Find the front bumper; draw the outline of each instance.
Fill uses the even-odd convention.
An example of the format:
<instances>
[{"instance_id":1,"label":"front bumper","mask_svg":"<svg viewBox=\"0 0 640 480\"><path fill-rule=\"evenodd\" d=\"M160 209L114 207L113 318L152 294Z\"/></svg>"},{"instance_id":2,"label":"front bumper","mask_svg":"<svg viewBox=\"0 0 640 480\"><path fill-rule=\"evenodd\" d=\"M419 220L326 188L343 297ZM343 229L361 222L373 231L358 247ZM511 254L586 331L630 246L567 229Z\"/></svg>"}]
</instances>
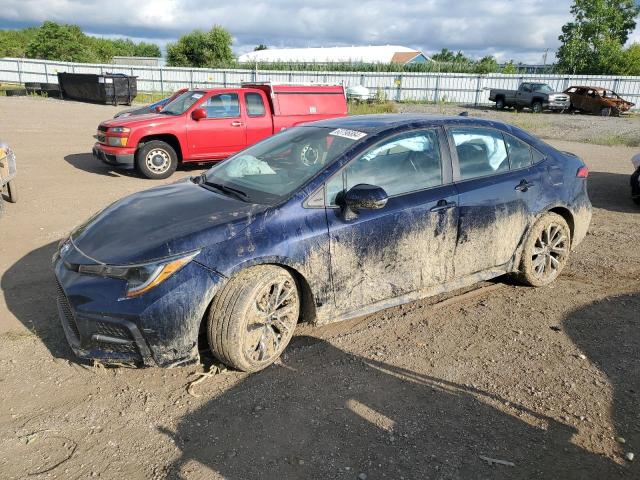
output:
<instances>
[{"instance_id":1,"label":"front bumper","mask_svg":"<svg viewBox=\"0 0 640 480\"><path fill-rule=\"evenodd\" d=\"M54 264L58 296L58 312L65 335L72 350L80 358L98 360L106 362L134 363L149 366L166 367L191 364L199 360L198 337L201 322L222 278L193 261L151 291L134 298L122 298L127 284L121 280L79 274L67 268L62 258L56 258Z\"/></svg>"},{"instance_id":2,"label":"front bumper","mask_svg":"<svg viewBox=\"0 0 640 480\"><path fill-rule=\"evenodd\" d=\"M548 102L545 106L549 109L552 110L566 110L570 108L571 104L570 100L566 99L568 100L552 100Z\"/></svg>"},{"instance_id":3,"label":"front bumper","mask_svg":"<svg viewBox=\"0 0 640 480\"><path fill-rule=\"evenodd\" d=\"M135 149L114 147L109 147L99 143L96 143L93 148L92 152L95 159L110 165L127 168L134 168L135 162Z\"/></svg>"}]
</instances>

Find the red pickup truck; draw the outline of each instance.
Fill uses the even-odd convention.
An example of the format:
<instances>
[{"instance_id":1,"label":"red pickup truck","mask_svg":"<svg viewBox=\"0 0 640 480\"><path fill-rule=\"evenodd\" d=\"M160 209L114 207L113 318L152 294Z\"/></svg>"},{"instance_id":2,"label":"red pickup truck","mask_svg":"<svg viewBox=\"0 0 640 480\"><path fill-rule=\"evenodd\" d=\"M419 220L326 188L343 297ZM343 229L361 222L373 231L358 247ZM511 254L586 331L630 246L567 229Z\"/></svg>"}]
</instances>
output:
<instances>
[{"instance_id":1,"label":"red pickup truck","mask_svg":"<svg viewBox=\"0 0 640 480\"><path fill-rule=\"evenodd\" d=\"M222 160L252 144L282 130L307 122L347 115L346 97L343 86L305 85L281 85L253 83L243 84L241 88L193 89L181 94L156 113L113 119L102 122L98 127L93 153L95 158L112 165L135 168L147 178L160 179L169 177L180 163ZM302 150L302 155L314 153Z\"/></svg>"}]
</instances>

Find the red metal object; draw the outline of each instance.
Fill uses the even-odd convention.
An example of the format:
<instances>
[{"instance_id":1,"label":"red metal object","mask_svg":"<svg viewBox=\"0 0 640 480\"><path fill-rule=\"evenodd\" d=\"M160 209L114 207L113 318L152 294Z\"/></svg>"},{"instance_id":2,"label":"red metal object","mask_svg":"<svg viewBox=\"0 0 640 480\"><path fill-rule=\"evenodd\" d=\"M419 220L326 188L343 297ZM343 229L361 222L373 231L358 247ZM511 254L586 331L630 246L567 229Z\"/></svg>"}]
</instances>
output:
<instances>
[{"instance_id":1,"label":"red metal object","mask_svg":"<svg viewBox=\"0 0 640 480\"><path fill-rule=\"evenodd\" d=\"M99 125L95 149L109 155L132 155L142 143L153 140L161 140L171 144L183 162L198 162L223 159L277 132L304 123L347 115L346 97L342 86L309 85L277 85L257 84L245 84L240 88L212 89L192 89L202 96L180 115L159 113L117 118L105 121ZM223 117L216 116L216 109L221 109L220 99L238 99L230 116L228 109ZM109 145L109 137L128 136L126 147ZM130 129L125 135L118 132L124 128ZM201 112L208 113L204 118Z\"/></svg>"}]
</instances>

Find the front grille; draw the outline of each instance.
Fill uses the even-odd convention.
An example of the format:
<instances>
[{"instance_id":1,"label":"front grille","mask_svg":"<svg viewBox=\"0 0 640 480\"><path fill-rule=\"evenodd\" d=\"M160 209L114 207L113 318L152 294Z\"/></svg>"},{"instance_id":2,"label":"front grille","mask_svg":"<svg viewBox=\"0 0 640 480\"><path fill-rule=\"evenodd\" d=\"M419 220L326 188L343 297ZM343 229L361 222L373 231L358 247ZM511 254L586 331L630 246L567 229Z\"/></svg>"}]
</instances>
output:
<instances>
[{"instance_id":1,"label":"front grille","mask_svg":"<svg viewBox=\"0 0 640 480\"><path fill-rule=\"evenodd\" d=\"M75 340L79 340L80 336L79 330L72 310L66 295L60 284L56 278L56 283L58 294L58 301L62 311L63 315L62 321L66 323L75 336Z\"/></svg>"}]
</instances>

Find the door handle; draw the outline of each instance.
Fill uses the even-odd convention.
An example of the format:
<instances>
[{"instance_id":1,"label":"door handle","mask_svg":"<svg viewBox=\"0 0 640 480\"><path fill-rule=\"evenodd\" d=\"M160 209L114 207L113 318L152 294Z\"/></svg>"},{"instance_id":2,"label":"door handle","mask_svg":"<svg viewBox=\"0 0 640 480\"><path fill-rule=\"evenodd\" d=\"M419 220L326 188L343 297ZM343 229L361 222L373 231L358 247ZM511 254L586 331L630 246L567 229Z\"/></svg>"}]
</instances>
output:
<instances>
[{"instance_id":1,"label":"door handle","mask_svg":"<svg viewBox=\"0 0 640 480\"><path fill-rule=\"evenodd\" d=\"M534 186L534 184L527 181L528 180L523 179L515 188L516 191L525 192L530 188Z\"/></svg>"},{"instance_id":2,"label":"door handle","mask_svg":"<svg viewBox=\"0 0 640 480\"><path fill-rule=\"evenodd\" d=\"M456 206L456 202L449 202L444 199L442 199L437 202L436 206L432 207L429 212L439 212L447 210Z\"/></svg>"},{"instance_id":3,"label":"door handle","mask_svg":"<svg viewBox=\"0 0 640 480\"><path fill-rule=\"evenodd\" d=\"M238 121L233 121L232 123L231 121L231 126L238 127L245 125L242 123L244 122Z\"/></svg>"}]
</instances>

